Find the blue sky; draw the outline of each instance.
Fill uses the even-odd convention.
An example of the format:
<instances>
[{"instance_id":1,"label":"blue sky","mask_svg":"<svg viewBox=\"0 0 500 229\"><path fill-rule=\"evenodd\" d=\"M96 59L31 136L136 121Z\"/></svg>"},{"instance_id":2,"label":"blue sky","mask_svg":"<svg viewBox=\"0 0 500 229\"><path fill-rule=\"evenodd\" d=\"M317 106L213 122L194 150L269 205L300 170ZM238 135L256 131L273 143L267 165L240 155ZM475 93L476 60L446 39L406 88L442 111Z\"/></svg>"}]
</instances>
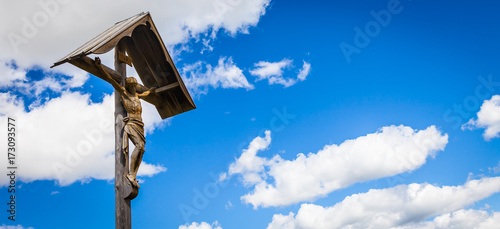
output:
<instances>
[{"instance_id":1,"label":"blue sky","mask_svg":"<svg viewBox=\"0 0 500 229\"><path fill-rule=\"evenodd\" d=\"M100 126L113 119L113 88L102 80L85 74L69 64L49 70L51 64L116 22L143 11L150 11L197 106L195 110L162 121L151 106L146 105L144 112L147 134L146 150L141 167L141 187L139 196L131 202L133 228L272 228L384 228L490 228L500 221L500 139L500 81L499 56L500 24L497 1L472 2L408 0L392 1L267 1L224 0L208 1L191 0L139 3L134 2L115 8L113 3L62 1L2 2L1 17L14 21L2 28L0 63L0 120L5 127L8 117L16 117L19 125L19 161L16 222L11 222L3 209L0 228L110 228L114 226L113 133ZM23 25L45 12L47 21L35 23L36 32L25 37ZM92 142L88 154L68 159L82 142ZM0 179L0 201L8 201L7 176ZM24 36L27 42L13 43L10 33ZM112 66L112 55L103 55L103 63ZM70 170L56 171L54 165L64 164ZM86 133L97 133L98 140L93 143ZM5 129L1 135L3 146L7 145ZM1 167L3 172L7 165L3 155ZM92 12L101 3L103 9Z\"/></svg>"}]
</instances>

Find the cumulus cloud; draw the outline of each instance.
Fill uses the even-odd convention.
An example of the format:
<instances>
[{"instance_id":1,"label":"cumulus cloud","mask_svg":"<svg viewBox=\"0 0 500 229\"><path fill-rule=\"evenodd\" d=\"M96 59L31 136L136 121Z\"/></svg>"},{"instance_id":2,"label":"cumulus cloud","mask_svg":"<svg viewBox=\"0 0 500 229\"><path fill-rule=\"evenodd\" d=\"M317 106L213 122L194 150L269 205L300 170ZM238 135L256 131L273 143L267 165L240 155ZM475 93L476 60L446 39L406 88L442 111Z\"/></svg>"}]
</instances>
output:
<instances>
[{"instance_id":1,"label":"cumulus cloud","mask_svg":"<svg viewBox=\"0 0 500 229\"><path fill-rule=\"evenodd\" d=\"M85 2L69 0L42 0L40 1L12 1L4 2L0 11L0 19L11 22L0 28L0 33L5 34L0 41L0 49L4 51L0 55L0 60L7 60L14 59L20 66L25 67L39 65L45 68L49 66L57 60L100 33L116 22L142 12L150 11L165 43L169 46L185 43L193 38L197 40L202 35L207 34L208 39L214 39L219 29L233 35L240 33L248 33L249 27L256 25L264 14L270 0L262 0L250 1L220 0L148 1L106 1L90 0Z\"/></svg>"},{"instance_id":2,"label":"cumulus cloud","mask_svg":"<svg viewBox=\"0 0 500 229\"><path fill-rule=\"evenodd\" d=\"M469 210L462 209L451 213L444 214L435 218L435 219L429 222L423 222L401 227L397 227L394 229L461 229L465 228L476 229L492 229L497 228L500 223L500 213L496 212L489 213L485 211L469 209Z\"/></svg>"},{"instance_id":3,"label":"cumulus cloud","mask_svg":"<svg viewBox=\"0 0 500 229\"><path fill-rule=\"evenodd\" d=\"M279 155L269 158L259 157L257 153L268 148L271 141L270 132L266 131L264 138L258 137L251 142L249 146L234 163L230 164L227 176L222 177L226 179L233 175L239 175L244 185L256 187L252 192L242 197L243 202L252 204L255 208L259 207L284 206L325 196L335 190L347 187L355 183L392 176L417 169L426 163L427 158L434 157L438 151L443 150L448 142L448 136L439 132L434 125L424 130L416 130L402 125L400 126L387 126L374 133L351 140L347 140L339 145L327 145L316 153L298 154L296 160L284 160Z\"/></svg>"},{"instance_id":4,"label":"cumulus cloud","mask_svg":"<svg viewBox=\"0 0 500 229\"><path fill-rule=\"evenodd\" d=\"M210 51L213 49L210 45L220 30L234 37L238 33L248 33L249 28L256 25L265 12L270 0L200 0L166 1L157 0L149 1L104 1L93 0L85 1L63 0L42 0L38 1L4 1L0 10L0 20L9 22L0 28L0 33L5 35L0 38L0 72L4 78L0 79L0 86L9 84L14 81L22 81L24 77L23 71L35 67L40 69L46 74L60 73L67 76L76 78L62 84L50 78L41 82L19 85L23 88L38 94L47 88L59 92L66 87L79 87L87 80L86 75L83 71L68 64L49 69L52 64L75 49L117 22L142 12L150 11L163 40L173 54L178 54L183 50L189 50L190 41L202 42L205 49ZM13 70L4 64L13 62L19 67L19 71ZM102 58L104 64L112 66L112 58ZM176 47L180 50L172 50Z\"/></svg>"},{"instance_id":5,"label":"cumulus cloud","mask_svg":"<svg viewBox=\"0 0 500 229\"><path fill-rule=\"evenodd\" d=\"M254 185L260 183L266 177L265 173L265 166L268 162L266 158L258 157L257 153L268 148L271 142L270 130L265 131L265 138L257 137L251 141L248 148L243 150L243 152L239 158L233 163L229 167L229 175L241 174L243 183L247 186Z\"/></svg>"},{"instance_id":6,"label":"cumulus cloud","mask_svg":"<svg viewBox=\"0 0 500 229\"><path fill-rule=\"evenodd\" d=\"M273 62L261 61L254 64L255 68L250 71L251 74L257 77L257 81L267 79L270 85L277 84L283 85L285 87L289 87L295 84L300 81L304 81L310 72L311 64L304 61L303 66L300 70L296 78L287 78L283 77L284 70L292 67L293 60L284 58L282 61L277 62Z\"/></svg>"},{"instance_id":7,"label":"cumulus cloud","mask_svg":"<svg viewBox=\"0 0 500 229\"><path fill-rule=\"evenodd\" d=\"M114 95L106 95L102 102L96 103L91 102L88 94L81 94L77 92L64 92L61 97L53 99L26 112L22 99L8 93L0 93L0 123L7 127L7 118L12 117L17 120L18 148L17 163L22 169L19 179L25 182L30 182L36 180L55 180L60 186L68 185L78 181L86 182L92 179L101 179L108 180L114 178ZM143 103L144 113L143 117L147 133L151 132L160 125L169 122L161 119L153 106L147 103ZM166 170L163 166L142 163L139 172L140 176L150 176ZM6 132L0 133L1 144L6 145ZM8 183L7 177L0 177L0 186ZM0 165L3 169L7 167L6 160L1 160Z\"/></svg>"},{"instance_id":8,"label":"cumulus cloud","mask_svg":"<svg viewBox=\"0 0 500 229\"><path fill-rule=\"evenodd\" d=\"M498 213L490 215L482 211L461 211L459 210L500 191L500 177L466 181L465 185L455 186L444 186L440 187L429 184L418 184L400 185L392 188L382 189L373 189L365 193L350 195L342 201L330 207L324 207L312 204L302 204L297 214L291 213L284 215L279 214L273 216L273 221L268 225L267 229L287 228L291 229L300 228L320 229L327 228L375 228L475 228L464 226L469 225L479 226L476 228L490 228L492 221L498 221ZM439 216L431 222L421 222L435 216ZM457 223L463 223L458 227Z\"/></svg>"},{"instance_id":9,"label":"cumulus cloud","mask_svg":"<svg viewBox=\"0 0 500 229\"><path fill-rule=\"evenodd\" d=\"M218 62L217 66L213 67L209 64L200 61L193 64L184 66L181 70L184 76L184 82L189 89L196 95L207 93L210 87L215 89L219 87L224 88L230 88L235 89L240 88L244 88L248 90L254 89L253 85L249 83L242 70L233 62L232 58L221 57Z\"/></svg>"},{"instance_id":10,"label":"cumulus cloud","mask_svg":"<svg viewBox=\"0 0 500 229\"><path fill-rule=\"evenodd\" d=\"M484 128L485 132L483 133L483 137L488 141L494 138L499 137L500 129L500 95L495 95L489 100L485 100L482 105L479 112L477 114L477 119L470 119L467 123L462 126L462 130L469 129L480 128Z\"/></svg>"},{"instance_id":11,"label":"cumulus cloud","mask_svg":"<svg viewBox=\"0 0 500 229\"><path fill-rule=\"evenodd\" d=\"M193 223L189 225L189 224L179 226L179 229L222 229L222 228L216 220L213 224L209 224L205 222L199 223L193 222Z\"/></svg>"}]
</instances>

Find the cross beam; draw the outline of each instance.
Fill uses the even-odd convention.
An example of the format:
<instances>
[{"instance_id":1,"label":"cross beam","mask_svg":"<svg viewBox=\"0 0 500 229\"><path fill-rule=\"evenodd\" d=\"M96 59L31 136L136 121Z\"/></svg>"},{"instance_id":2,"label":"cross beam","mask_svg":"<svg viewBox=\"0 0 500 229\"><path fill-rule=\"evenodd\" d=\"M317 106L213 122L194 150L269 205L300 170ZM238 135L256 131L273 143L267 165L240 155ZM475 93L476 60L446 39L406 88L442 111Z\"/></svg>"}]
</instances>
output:
<instances>
[{"instance_id":1,"label":"cross beam","mask_svg":"<svg viewBox=\"0 0 500 229\"><path fill-rule=\"evenodd\" d=\"M123 151L123 138L124 132L123 125L124 127L123 118L127 117L127 113L121 101L120 95L121 94L115 91L115 229L131 229L131 201L138 193L137 187L134 191L137 193L132 198L128 198L131 185L124 176L124 175L129 173L129 165L127 159L128 155L125 155ZM118 59L118 51L123 50L123 46L119 43L115 49L115 67L117 75L119 78L118 84L125 85L126 69L126 64Z\"/></svg>"}]
</instances>

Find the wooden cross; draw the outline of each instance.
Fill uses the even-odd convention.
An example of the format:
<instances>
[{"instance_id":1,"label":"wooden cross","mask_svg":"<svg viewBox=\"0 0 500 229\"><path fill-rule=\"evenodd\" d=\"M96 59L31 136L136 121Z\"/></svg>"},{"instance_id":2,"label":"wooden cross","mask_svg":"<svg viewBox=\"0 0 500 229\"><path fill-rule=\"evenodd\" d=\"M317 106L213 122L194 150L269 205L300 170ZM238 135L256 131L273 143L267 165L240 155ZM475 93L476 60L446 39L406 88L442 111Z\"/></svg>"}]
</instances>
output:
<instances>
[{"instance_id":1,"label":"wooden cross","mask_svg":"<svg viewBox=\"0 0 500 229\"><path fill-rule=\"evenodd\" d=\"M126 71L126 65L134 66L144 85L137 84L135 91L142 93L152 88L156 88L155 92L148 95L144 100L154 105L163 119L197 108L196 107L179 74L159 34L148 11L119 22L51 66L54 67L67 62L94 75L108 82L114 81L123 86L125 85ZM123 152L123 145L124 127L123 118L127 117L127 113L121 101L120 95L115 89L115 227L121 229L131 229L131 205L130 201L138 195L138 188L130 183L125 177L129 172L128 160ZM114 70L104 65L97 65L95 61L87 56L91 54L102 54L110 51L115 49L115 63Z\"/></svg>"}]
</instances>

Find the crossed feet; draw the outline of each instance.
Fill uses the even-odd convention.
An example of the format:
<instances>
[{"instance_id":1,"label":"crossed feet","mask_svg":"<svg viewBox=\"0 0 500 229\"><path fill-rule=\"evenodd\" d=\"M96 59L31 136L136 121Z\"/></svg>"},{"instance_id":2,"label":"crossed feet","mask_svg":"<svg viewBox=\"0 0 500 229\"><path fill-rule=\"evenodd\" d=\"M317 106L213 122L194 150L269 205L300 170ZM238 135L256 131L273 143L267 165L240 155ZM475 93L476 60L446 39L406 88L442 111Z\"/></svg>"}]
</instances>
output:
<instances>
[{"instance_id":1,"label":"crossed feet","mask_svg":"<svg viewBox=\"0 0 500 229\"><path fill-rule=\"evenodd\" d=\"M140 187L136 178L131 174L127 174L126 177L132 184L138 188L140 188Z\"/></svg>"}]
</instances>

